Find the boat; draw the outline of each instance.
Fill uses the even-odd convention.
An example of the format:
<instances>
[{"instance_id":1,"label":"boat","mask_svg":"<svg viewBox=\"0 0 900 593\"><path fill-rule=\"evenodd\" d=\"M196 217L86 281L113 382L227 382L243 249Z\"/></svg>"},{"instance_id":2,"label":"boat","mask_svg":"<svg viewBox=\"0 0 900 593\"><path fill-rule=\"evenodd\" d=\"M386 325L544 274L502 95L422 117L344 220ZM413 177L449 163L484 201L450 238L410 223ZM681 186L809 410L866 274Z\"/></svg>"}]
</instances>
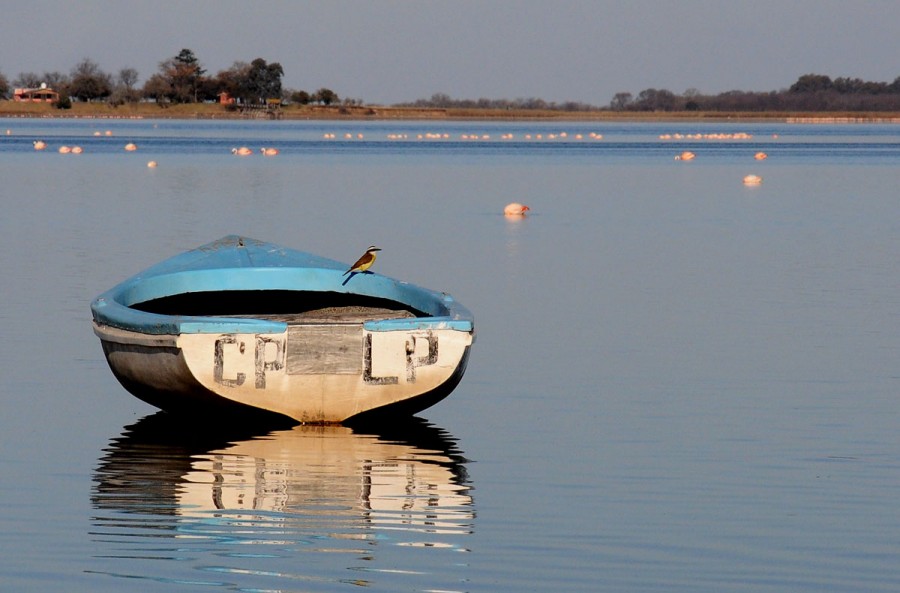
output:
<instances>
[{"instance_id":1,"label":"boat","mask_svg":"<svg viewBox=\"0 0 900 593\"><path fill-rule=\"evenodd\" d=\"M320 424L344 423L390 414L414 415L450 395L464 374L475 335L473 315L451 296L369 271L347 274L348 264L251 238L231 235L167 259L118 284L92 301L93 327L112 372L126 390L156 408L182 414L276 414L301 423Z\"/></svg>"}]
</instances>

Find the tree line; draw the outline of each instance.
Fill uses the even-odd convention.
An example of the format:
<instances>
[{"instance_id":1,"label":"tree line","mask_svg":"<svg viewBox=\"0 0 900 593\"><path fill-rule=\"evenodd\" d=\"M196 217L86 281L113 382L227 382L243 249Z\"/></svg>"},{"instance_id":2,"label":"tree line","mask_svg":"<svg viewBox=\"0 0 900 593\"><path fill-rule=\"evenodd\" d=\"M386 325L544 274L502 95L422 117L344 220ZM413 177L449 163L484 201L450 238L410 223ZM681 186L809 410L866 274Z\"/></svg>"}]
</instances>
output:
<instances>
[{"instance_id":1,"label":"tree line","mask_svg":"<svg viewBox=\"0 0 900 593\"><path fill-rule=\"evenodd\" d=\"M61 94L57 106L63 108L70 106L72 100L86 102L106 102L113 106L142 101L154 101L161 105L217 101L224 92L238 104L265 104L270 101L330 105L363 105L362 100L342 99L333 91L324 87L312 92L282 88L284 69L280 63L257 58L250 62L237 61L229 68L210 77L192 50L183 48L178 54L161 62L157 71L138 88L139 73L132 67L123 68L114 75L103 70L92 60L84 58L67 74L47 71L41 75L31 72L20 73L11 85L0 71L0 99L10 98L13 88L37 88L43 83ZM436 93L429 98L397 105L402 107L513 110L599 111L632 112L682 112L699 111L714 112L829 111L900 112L900 75L891 82L875 82L846 77L833 78L820 74L804 74L787 89L766 92L734 90L712 95L690 88L680 95L666 89L647 88L634 95L630 92L617 92L608 104L600 106L581 102L549 102L538 98L518 99L455 99L444 93Z\"/></svg>"},{"instance_id":2,"label":"tree line","mask_svg":"<svg viewBox=\"0 0 900 593\"><path fill-rule=\"evenodd\" d=\"M629 92L617 92L608 105L599 106L576 102L553 103L534 98L510 100L478 99L455 99L444 93L433 94L430 99L421 99L404 105L413 107L454 108L583 111L606 110L621 112L665 112L716 111L730 112L809 111L879 111L883 112L900 111L900 75L892 83L864 81L858 78L831 78L827 75L804 74L786 90L759 92L734 90L708 96L695 89L689 89L680 96L666 89L647 88L635 95Z\"/></svg>"},{"instance_id":3,"label":"tree line","mask_svg":"<svg viewBox=\"0 0 900 593\"><path fill-rule=\"evenodd\" d=\"M92 102L105 102L115 106L142 101L154 101L161 105L218 101L223 92L239 104L265 104L270 101L286 101L303 104L318 103L325 105L337 104L340 100L338 94L325 87L313 92L282 88L284 69L280 63L257 58L249 62L237 61L229 68L210 77L192 50L184 48L176 55L161 62L157 71L138 88L139 73L134 68L126 67L113 74L105 71L93 60L86 58L77 63L68 74L57 72L45 72L40 75L33 72L22 72L10 83L0 71L0 99L10 99L14 88L39 88L43 83L60 94L57 106L61 108L71 107L71 101Z\"/></svg>"},{"instance_id":4,"label":"tree line","mask_svg":"<svg viewBox=\"0 0 900 593\"><path fill-rule=\"evenodd\" d=\"M790 111L814 112L819 111L870 111L881 112L900 111L900 75L892 83L864 81L858 78L834 78L819 74L804 74L787 89L767 92L757 92L733 90L714 95L705 95L692 88L679 96L667 90L650 88L643 90L636 96L626 92L616 94L608 107L615 111L733 111L747 112Z\"/></svg>"}]
</instances>

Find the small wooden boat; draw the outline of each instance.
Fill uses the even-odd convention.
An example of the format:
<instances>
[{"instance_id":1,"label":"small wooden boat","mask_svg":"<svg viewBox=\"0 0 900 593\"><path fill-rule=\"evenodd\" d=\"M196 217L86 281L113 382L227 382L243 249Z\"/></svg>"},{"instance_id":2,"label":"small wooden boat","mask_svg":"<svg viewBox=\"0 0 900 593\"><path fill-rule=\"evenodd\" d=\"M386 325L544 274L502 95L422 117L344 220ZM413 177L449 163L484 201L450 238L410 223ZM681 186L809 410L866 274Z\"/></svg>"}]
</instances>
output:
<instances>
[{"instance_id":1,"label":"small wooden boat","mask_svg":"<svg viewBox=\"0 0 900 593\"><path fill-rule=\"evenodd\" d=\"M159 263L102 294L92 302L93 327L113 374L133 395L163 410L197 413L263 411L282 415L304 423L339 423L379 413L413 414L445 398L463 377L474 336L474 316L450 296L369 272L345 275L347 264L244 237L228 236Z\"/></svg>"}]
</instances>

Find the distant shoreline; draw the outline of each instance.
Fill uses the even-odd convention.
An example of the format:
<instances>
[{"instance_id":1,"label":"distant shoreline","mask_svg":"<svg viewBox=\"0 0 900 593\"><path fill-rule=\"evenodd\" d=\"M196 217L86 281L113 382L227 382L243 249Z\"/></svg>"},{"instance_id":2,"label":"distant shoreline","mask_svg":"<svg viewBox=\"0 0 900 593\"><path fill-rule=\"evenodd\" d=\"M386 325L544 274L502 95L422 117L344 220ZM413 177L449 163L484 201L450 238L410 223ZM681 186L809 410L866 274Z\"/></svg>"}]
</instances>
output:
<instances>
[{"instance_id":1,"label":"distant shoreline","mask_svg":"<svg viewBox=\"0 0 900 593\"><path fill-rule=\"evenodd\" d=\"M481 109L362 106L290 106L271 112L263 110L251 110L244 112L229 110L218 104L182 104L163 107L153 103L143 103L112 107L106 104L74 103L72 109L60 110L51 105L0 101L0 118L117 119L164 119L279 120L320 120L377 121L410 120L461 121L469 120L492 121L543 121L610 122L669 121L675 122L780 121L795 123L900 123L900 113L890 112L640 112Z\"/></svg>"}]
</instances>

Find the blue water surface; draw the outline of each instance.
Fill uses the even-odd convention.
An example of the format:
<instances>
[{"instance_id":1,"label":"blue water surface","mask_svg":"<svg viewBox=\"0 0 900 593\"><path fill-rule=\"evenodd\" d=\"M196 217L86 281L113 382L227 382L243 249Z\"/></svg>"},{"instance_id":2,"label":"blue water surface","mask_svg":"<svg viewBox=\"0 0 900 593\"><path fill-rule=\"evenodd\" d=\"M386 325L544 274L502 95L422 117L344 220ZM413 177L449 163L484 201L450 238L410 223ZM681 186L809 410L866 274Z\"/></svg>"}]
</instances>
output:
<instances>
[{"instance_id":1,"label":"blue water surface","mask_svg":"<svg viewBox=\"0 0 900 593\"><path fill-rule=\"evenodd\" d=\"M345 122L0 119L3 343L0 428L0 572L3 591L350 591L637 591L698 592L895 591L900 589L900 438L900 217L900 126L889 124L494 122ZM150 264L234 232L351 263L373 242L383 248L374 271L452 294L475 314L477 336L467 374L451 397L414 418L364 429L222 426L204 417L170 419L129 395L111 375L90 325L89 301L98 294ZM503 205L516 200L533 208L526 218L504 218ZM59 154L59 145L83 146L83 154ZM751 172L764 178L755 188L741 182ZM264 145L281 149L275 158L257 154ZM243 158L230 152L241 145L258 152ZM697 154L693 161L674 160L685 149Z\"/></svg>"}]
</instances>

